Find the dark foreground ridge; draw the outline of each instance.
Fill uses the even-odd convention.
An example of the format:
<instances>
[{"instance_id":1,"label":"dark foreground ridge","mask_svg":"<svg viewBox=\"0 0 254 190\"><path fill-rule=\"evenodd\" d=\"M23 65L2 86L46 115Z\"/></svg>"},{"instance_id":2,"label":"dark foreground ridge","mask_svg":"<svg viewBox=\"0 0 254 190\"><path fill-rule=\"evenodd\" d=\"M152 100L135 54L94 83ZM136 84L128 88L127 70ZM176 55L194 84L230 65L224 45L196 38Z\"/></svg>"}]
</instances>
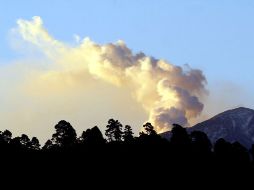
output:
<instances>
[{"instance_id":1,"label":"dark foreground ridge","mask_svg":"<svg viewBox=\"0 0 254 190\"><path fill-rule=\"evenodd\" d=\"M53 177L61 175L69 177L81 173L79 176L88 175L96 178L100 175L108 177L112 175L121 178L122 175L139 176L143 178L149 178L161 180L166 180L171 176L180 179L184 177L199 180L203 178L217 180L225 179L225 176L233 178L243 177L247 180L252 177L253 171L253 149L249 150L237 142L231 143L219 138L213 146L205 133L200 131L192 131L189 135L184 127L176 124L173 125L171 140L167 140L158 135L151 124L147 123L143 126L143 130L138 137L134 137L131 126L123 126L118 120L110 119L105 132L106 140L98 127L94 127L83 132L78 138L75 129L67 121L60 121L55 127L55 132L50 140L49 139L41 149L38 139L35 137L31 139L26 135L13 138L11 132L6 130L0 133L0 148L2 168L1 173L10 172L14 175L26 172L32 175L36 172L40 171L46 172L47 176ZM207 177L213 175L213 178ZM3 170L6 166L7 170Z\"/></svg>"}]
</instances>

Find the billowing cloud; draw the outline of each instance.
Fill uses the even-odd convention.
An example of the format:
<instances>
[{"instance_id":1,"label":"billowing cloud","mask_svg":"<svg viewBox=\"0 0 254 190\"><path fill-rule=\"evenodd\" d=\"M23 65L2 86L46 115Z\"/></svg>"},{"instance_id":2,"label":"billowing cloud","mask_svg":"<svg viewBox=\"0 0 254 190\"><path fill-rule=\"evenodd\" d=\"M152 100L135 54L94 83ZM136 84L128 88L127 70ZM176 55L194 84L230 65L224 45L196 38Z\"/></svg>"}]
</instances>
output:
<instances>
[{"instance_id":1,"label":"billowing cloud","mask_svg":"<svg viewBox=\"0 0 254 190\"><path fill-rule=\"evenodd\" d=\"M18 69L11 69L7 77L13 78L13 70L20 71L19 75L19 80L15 81L10 88L15 89L8 92L14 97L9 97L6 92L3 92L11 101L18 102L16 112L16 121L22 115L19 111L25 112L27 119L43 117L48 114L48 118L60 119L58 115L69 117L74 114L77 122L86 119L84 115L94 112L95 117L93 119L100 117L99 110L110 113L112 117L125 114L140 116L141 122L149 121L155 125L157 131L162 132L170 129L172 123L179 123L188 127L190 120L197 117L203 109L203 105L199 100L204 93L206 80L201 70L193 69L186 65L184 68L174 65L164 60L154 58L141 53L136 54L131 51L123 41L101 45L97 44L88 38L82 40L78 39L79 43L75 46L59 41L52 37L43 26L43 20L39 17L35 17L30 21L20 19L17 23L18 27L13 32L22 39L22 43L31 45L30 46L44 56L37 60L33 59L30 64L25 61L17 61L22 63L12 65L12 67ZM93 110L84 110L80 113L81 106L86 106ZM121 109L117 109L120 113L114 113L115 109L113 109L121 104ZM111 102L104 107L105 101ZM21 41L17 43L20 47ZM135 114L138 112L142 112L142 114ZM35 122L36 118L31 121Z\"/></svg>"}]
</instances>

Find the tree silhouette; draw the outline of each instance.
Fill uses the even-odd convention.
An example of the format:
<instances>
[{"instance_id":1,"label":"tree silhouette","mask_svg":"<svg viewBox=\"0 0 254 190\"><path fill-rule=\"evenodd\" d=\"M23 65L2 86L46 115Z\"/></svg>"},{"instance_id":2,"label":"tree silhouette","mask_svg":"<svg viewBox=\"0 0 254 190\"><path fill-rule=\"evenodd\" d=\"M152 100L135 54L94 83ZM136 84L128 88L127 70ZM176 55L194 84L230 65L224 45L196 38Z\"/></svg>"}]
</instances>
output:
<instances>
[{"instance_id":1,"label":"tree silhouette","mask_svg":"<svg viewBox=\"0 0 254 190\"><path fill-rule=\"evenodd\" d=\"M58 146L63 148L67 148L73 146L76 142L77 135L75 130L71 125L70 123L63 120L62 119L55 127L56 131L57 132L52 135L52 140L53 144L54 144Z\"/></svg>"},{"instance_id":2,"label":"tree silhouette","mask_svg":"<svg viewBox=\"0 0 254 190\"><path fill-rule=\"evenodd\" d=\"M25 148L30 148L30 140L28 136L24 134L22 134L20 138L19 137L20 142L24 149Z\"/></svg>"},{"instance_id":3,"label":"tree silhouette","mask_svg":"<svg viewBox=\"0 0 254 190\"><path fill-rule=\"evenodd\" d=\"M47 151L49 151L53 149L54 147L52 140L47 140L43 147L42 146L42 150Z\"/></svg>"},{"instance_id":4,"label":"tree silhouette","mask_svg":"<svg viewBox=\"0 0 254 190\"><path fill-rule=\"evenodd\" d=\"M111 119L108 121L108 125L105 127L107 128L105 132L105 134L107 137L109 142L113 142L114 141L118 142L122 141L122 133L123 135L122 128L122 124L117 120Z\"/></svg>"},{"instance_id":5,"label":"tree silhouette","mask_svg":"<svg viewBox=\"0 0 254 190\"><path fill-rule=\"evenodd\" d=\"M231 154L231 144L223 139L224 138L221 138L217 140L214 146L214 151L216 156L219 157L224 160L225 158L226 160L228 156L229 158Z\"/></svg>"},{"instance_id":6,"label":"tree silhouette","mask_svg":"<svg viewBox=\"0 0 254 190\"><path fill-rule=\"evenodd\" d=\"M2 138L4 142L9 143L10 142L12 138L12 134L9 130L5 130L5 131L1 133L1 138Z\"/></svg>"},{"instance_id":7,"label":"tree silhouette","mask_svg":"<svg viewBox=\"0 0 254 190\"><path fill-rule=\"evenodd\" d=\"M221 138L217 140L214 146L214 153L216 161L216 167L219 168L223 168L227 170L233 166L232 157L232 147L231 143L228 142Z\"/></svg>"},{"instance_id":8,"label":"tree silhouette","mask_svg":"<svg viewBox=\"0 0 254 190\"><path fill-rule=\"evenodd\" d=\"M30 145L30 149L37 151L40 150L40 144L38 139L36 138L38 137L33 137L31 140Z\"/></svg>"},{"instance_id":9,"label":"tree silhouette","mask_svg":"<svg viewBox=\"0 0 254 190\"><path fill-rule=\"evenodd\" d=\"M125 142L132 142L134 139L133 134L134 134L131 127L132 126L126 125L124 129L123 136L123 138Z\"/></svg>"},{"instance_id":10,"label":"tree silhouette","mask_svg":"<svg viewBox=\"0 0 254 190\"><path fill-rule=\"evenodd\" d=\"M191 151L191 139L187 132L185 128L184 129L181 125L175 124L173 124L173 127L171 132L172 134L172 138L171 136L170 143L171 147L172 155L177 163L181 163L181 167L186 167L185 159L189 157L190 159Z\"/></svg>"},{"instance_id":11,"label":"tree silhouette","mask_svg":"<svg viewBox=\"0 0 254 190\"><path fill-rule=\"evenodd\" d=\"M0 131L0 149L5 152L9 152L11 148L10 146L9 146L12 139L12 133L8 130L3 131L5 132Z\"/></svg>"},{"instance_id":12,"label":"tree silhouette","mask_svg":"<svg viewBox=\"0 0 254 190\"><path fill-rule=\"evenodd\" d=\"M7 146L11 139L12 135L10 131L6 130L4 132L0 131L0 148L5 149L7 148Z\"/></svg>"},{"instance_id":13,"label":"tree silhouette","mask_svg":"<svg viewBox=\"0 0 254 190\"><path fill-rule=\"evenodd\" d=\"M144 124L143 126L143 130L144 131L140 132L140 137L139 135L138 142L139 144L156 145L163 145L165 142L165 140L159 135L157 133L154 129L153 125L152 124L148 122L149 123ZM158 149L158 146L154 146L157 147Z\"/></svg>"},{"instance_id":14,"label":"tree silhouette","mask_svg":"<svg viewBox=\"0 0 254 190\"><path fill-rule=\"evenodd\" d=\"M197 153L202 154L207 154L211 152L212 145L209 139L205 133L200 131L194 131L190 134L192 146Z\"/></svg>"},{"instance_id":15,"label":"tree silhouette","mask_svg":"<svg viewBox=\"0 0 254 190\"><path fill-rule=\"evenodd\" d=\"M151 123L147 122L147 123L143 125L144 131L145 132L141 132L140 135L144 135L145 134L150 136L151 135L157 135L157 133L154 129L153 125Z\"/></svg>"},{"instance_id":16,"label":"tree silhouette","mask_svg":"<svg viewBox=\"0 0 254 190\"><path fill-rule=\"evenodd\" d=\"M172 145L176 146L180 146L179 148L183 147L181 146L186 146L190 145L191 140L185 128L184 129L181 125L175 124L173 124L173 128L171 132L172 132L172 136L170 141Z\"/></svg>"},{"instance_id":17,"label":"tree silhouette","mask_svg":"<svg viewBox=\"0 0 254 190\"><path fill-rule=\"evenodd\" d=\"M250 165L250 159L248 150L238 142L234 142L232 145L232 157L234 160L233 159L234 164L238 166L239 167L244 167L248 166L249 163Z\"/></svg>"},{"instance_id":18,"label":"tree silhouette","mask_svg":"<svg viewBox=\"0 0 254 190\"><path fill-rule=\"evenodd\" d=\"M105 139L104 139L102 134L100 130L97 126L96 126L91 129L87 129L87 130L83 132L79 140L82 144L93 145L101 145L105 143Z\"/></svg>"}]
</instances>

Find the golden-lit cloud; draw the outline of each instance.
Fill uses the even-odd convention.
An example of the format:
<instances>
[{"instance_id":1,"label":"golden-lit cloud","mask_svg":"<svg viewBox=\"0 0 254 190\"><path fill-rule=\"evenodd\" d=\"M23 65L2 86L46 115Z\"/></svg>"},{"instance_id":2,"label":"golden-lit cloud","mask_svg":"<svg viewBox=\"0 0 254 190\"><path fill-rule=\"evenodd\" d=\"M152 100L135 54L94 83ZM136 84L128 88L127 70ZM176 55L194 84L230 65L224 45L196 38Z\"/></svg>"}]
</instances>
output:
<instances>
[{"instance_id":1,"label":"golden-lit cloud","mask_svg":"<svg viewBox=\"0 0 254 190\"><path fill-rule=\"evenodd\" d=\"M78 127L83 130L92 126L92 120L96 124L107 117L114 117L139 124L135 130L139 130L142 123L149 121L154 124L158 132L166 131L171 128L172 123L177 123L188 126L190 120L197 117L203 109L203 105L200 101L200 97L204 94L206 79L200 70L193 69L188 66L180 67L163 60L147 56L143 53L134 54L123 41L101 45L97 44L88 38L80 40L80 37L76 37L77 46L72 46L57 40L47 32L40 17L35 17L30 21L21 19L17 21L18 27L11 31L22 40L11 42L19 44L22 49L22 43L30 45L43 56L37 59L33 56L27 60L17 61L1 69L0 73L6 73L1 82L5 87L1 89L2 95L9 102L0 110L5 117L2 121L7 124L23 126L19 131L29 127L33 132L37 131L47 135L51 132L47 126L43 127L45 120L53 122L63 118L77 125L87 125ZM10 113L4 109L10 109Z\"/></svg>"}]
</instances>

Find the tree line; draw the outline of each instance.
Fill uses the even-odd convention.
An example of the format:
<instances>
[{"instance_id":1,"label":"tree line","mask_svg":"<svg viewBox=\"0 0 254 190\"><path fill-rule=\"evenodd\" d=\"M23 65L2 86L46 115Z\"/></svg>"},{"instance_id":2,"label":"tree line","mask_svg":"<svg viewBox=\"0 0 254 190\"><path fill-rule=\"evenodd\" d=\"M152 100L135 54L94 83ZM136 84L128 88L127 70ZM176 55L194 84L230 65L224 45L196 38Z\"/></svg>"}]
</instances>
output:
<instances>
[{"instance_id":1,"label":"tree line","mask_svg":"<svg viewBox=\"0 0 254 190\"><path fill-rule=\"evenodd\" d=\"M96 126L85 131L78 137L75 130L69 122L62 120L55 125L55 132L49 140L48 139L42 147L37 137L30 138L24 134L19 137L12 137L12 133L7 130L0 132L0 153L29 153L43 155L61 154L78 155L84 154L88 157L95 152L103 157L113 159L120 157L126 160L127 158L131 159L135 157L144 160L149 160L149 162L176 163L176 165L172 164L170 169L175 166L182 167L198 167L199 169L212 170L220 168L229 169L242 169L252 171L253 169L254 148L248 150L238 142L232 143L228 142L223 139L219 139L215 144L212 144L206 134L200 131L194 131L188 134L185 128L177 124L174 124L171 132L172 136L170 140L162 138L155 130L151 123L147 123L143 125L143 130L135 137L130 125L123 126L118 120L110 119L106 127L105 134L105 138L100 129Z\"/></svg>"}]
</instances>

